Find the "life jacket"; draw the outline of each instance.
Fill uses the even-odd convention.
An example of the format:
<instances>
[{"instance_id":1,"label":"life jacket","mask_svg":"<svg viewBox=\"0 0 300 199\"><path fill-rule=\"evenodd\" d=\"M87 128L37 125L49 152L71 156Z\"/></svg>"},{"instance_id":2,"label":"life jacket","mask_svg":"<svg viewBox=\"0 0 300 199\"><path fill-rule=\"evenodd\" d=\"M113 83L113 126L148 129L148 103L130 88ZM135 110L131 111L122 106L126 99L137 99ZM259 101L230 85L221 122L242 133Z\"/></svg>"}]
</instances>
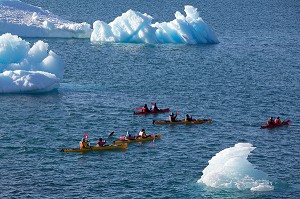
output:
<instances>
[{"instance_id":1,"label":"life jacket","mask_svg":"<svg viewBox=\"0 0 300 199\"><path fill-rule=\"evenodd\" d=\"M142 131L140 131L139 134L139 136L143 137L144 136L144 132Z\"/></svg>"},{"instance_id":2,"label":"life jacket","mask_svg":"<svg viewBox=\"0 0 300 199\"><path fill-rule=\"evenodd\" d=\"M87 148L88 146L89 145L85 142L82 142L81 140L80 145L81 150L83 148Z\"/></svg>"},{"instance_id":3,"label":"life jacket","mask_svg":"<svg viewBox=\"0 0 300 199\"><path fill-rule=\"evenodd\" d=\"M126 140L126 136L120 136L119 139L122 140Z\"/></svg>"},{"instance_id":4,"label":"life jacket","mask_svg":"<svg viewBox=\"0 0 300 199\"><path fill-rule=\"evenodd\" d=\"M274 121L275 124L280 124L281 123L280 119L277 119L277 117Z\"/></svg>"},{"instance_id":5,"label":"life jacket","mask_svg":"<svg viewBox=\"0 0 300 199\"><path fill-rule=\"evenodd\" d=\"M102 146L106 144L106 141L98 141L97 144L98 146Z\"/></svg>"}]
</instances>

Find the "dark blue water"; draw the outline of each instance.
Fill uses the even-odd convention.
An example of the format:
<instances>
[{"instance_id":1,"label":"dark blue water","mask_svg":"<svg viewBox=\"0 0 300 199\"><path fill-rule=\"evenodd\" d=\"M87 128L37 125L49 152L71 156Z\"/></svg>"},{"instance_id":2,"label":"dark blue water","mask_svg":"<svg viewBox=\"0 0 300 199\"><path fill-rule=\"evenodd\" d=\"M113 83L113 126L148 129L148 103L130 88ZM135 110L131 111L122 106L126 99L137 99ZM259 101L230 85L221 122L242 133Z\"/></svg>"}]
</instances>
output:
<instances>
[{"instance_id":1,"label":"dark blue water","mask_svg":"<svg viewBox=\"0 0 300 199\"><path fill-rule=\"evenodd\" d=\"M45 94L7 95L0 96L0 137L2 141L0 148L0 197L20 198L152 198L300 198L300 143L299 139L300 119L300 52L300 29L299 18L300 2L295 0L281 1L217 1L213 2L157 1L140 2L108 1L104 2L84 1L47 1L27 0L26 2L43 8L72 21L92 21L99 19L108 22L130 9L148 13L160 22L174 19L173 15L175 11L183 11L183 5L190 4L199 9L202 17L217 33L220 43L216 45L154 45L132 44L92 44L89 40L77 39L43 39L53 51L60 55L66 62L64 79L58 91ZM239 142L249 142L257 147L248 160L259 169L267 173L275 187L274 191L260 192L212 189L196 183L209 160L218 152ZM60 153L61 148L77 147L84 132L88 132L93 145L99 136L106 137L111 130L116 132L111 141L127 132L136 133L143 127L149 133L161 133L163 138L150 143L129 145L126 151L77 154ZM167 114L145 117L132 115L135 108L151 102L156 102L160 108L169 107L181 117L186 113L190 113L193 117L211 118L215 121L210 124L187 126L152 126L152 120L167 119ZM259 127L270 116L279 116L283 119L291 119L291 126L270 130L263 130ZM30 42L35 42L39 38L25 38Z\"/></svg>"}]
</instances>

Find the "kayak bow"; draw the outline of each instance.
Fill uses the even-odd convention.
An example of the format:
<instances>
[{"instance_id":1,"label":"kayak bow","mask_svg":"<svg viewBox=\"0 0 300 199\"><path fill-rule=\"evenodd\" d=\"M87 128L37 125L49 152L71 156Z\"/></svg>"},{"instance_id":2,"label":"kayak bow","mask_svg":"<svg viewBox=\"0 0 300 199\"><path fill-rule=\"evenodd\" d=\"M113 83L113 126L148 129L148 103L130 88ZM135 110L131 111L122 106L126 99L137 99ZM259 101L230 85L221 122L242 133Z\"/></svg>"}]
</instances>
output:
<instances>
[{"instance_id":1,"label":"kayak bow","mask_svg":"<svg viewBox=\"0 0 300 199\"><path fill-rule=\"evenodd\" d=\"M79 148L63 149L60 151L65 152L82 152L93 151L108 150L125 149L127 148L127 143L122 143L124 144L116 145L112 145L96 146L92 146L89 148L83 148L81 149Z\"/></svg>"}]
</instances>

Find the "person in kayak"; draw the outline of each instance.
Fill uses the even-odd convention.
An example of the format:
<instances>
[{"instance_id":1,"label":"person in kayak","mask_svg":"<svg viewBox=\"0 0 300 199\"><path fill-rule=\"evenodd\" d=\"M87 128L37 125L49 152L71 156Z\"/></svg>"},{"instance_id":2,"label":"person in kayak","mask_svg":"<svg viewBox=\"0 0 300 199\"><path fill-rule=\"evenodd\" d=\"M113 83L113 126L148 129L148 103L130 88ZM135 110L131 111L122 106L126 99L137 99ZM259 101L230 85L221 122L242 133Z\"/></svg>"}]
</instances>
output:
<instances>
[{"instance_id":1,"label":"person in kayak","mask_svg":"<svg viewBox=\"0 0 300 199\"><path fill-rule=\"evenodd\" d=\"M106 140L104 140L101 138L99 138L96 144L96 146L104 146L106 144Z\"/></svg>"},{"instance_id":2,"label":"person in kayak","mask_svg":"<svg viewBox=\"0 0 300 199\"><path fill-rule=\"evenodd\" d=\"M278 117L274 120L274 124L281 124L281 122L280 117Z\"/></svg>"},{"instance_id":3,"label":"person in kayak","mask_svg":"<svg viewBox=\"0 0 300 199\"><path fill-rule=\"evenodd\" d=\"M273 117L270 117L267 121L268 126L269 125L273 125L274 123Z\"/></svg>"},{"instance_id":4,"label":"person in kayak","mask_svg":"<svg viewBox=\"0 0 300 199\"><path fill-rule=\"evenodd\" d=\"M173 111L169 116L169 121L171 122L175 122L176 120L177 115L178 114L174 115Z\"/></svg>"},{"instance_id":5,"label":"person in kayak","mask_svg":"<svg viewBox=\"0 0 300 199\"><path fill-rule=\"evenodd\" d=\"M85 148L90 148L89 144L89 140L85 139L86 138L82 138L79 144L80 149Z\"/></svg>"},{"instance_id":6,"label":"person in kayak","mask_svg":"<svg viewBox=\"0 0 300 199\"><path fill-rule=\"evenodd\" d=\"M145 131L145 129L143 129L139 132L138 137L143 138L144 138L148 137Z\"/></svg>"},{"instance_id":7,"label":"person in kayak","mask_svg":"<svg viewBox=\"0 0 300 199\"><path fill-rule=\"evenodd\" d=\"M157 103L153 103L152 106L152 110L155 111L159 111L159 109L156 104Z\"/></svg>"},{"instance_id":8,"label":"person in kayak","mask_svg":"<svg viewBox=\"0 0 300 199\"><path fill-rule=\"evenodd\" d=\"M142 108L142 112L150 112L149 108L148 107L146 103Z\"/></svg>"},{"instance_id":9,"label":"person in kayak","mask_svg":"<svg viewBox=\"0 0 300 199\"><path fill-rule=\"evenodd\" d=\"M185 119L185 121L192 121L192 116L191 116L188 114L186 114Z\"/></svg>"},{"instance_id":10,"label":"person in kayak","mask_svg":"<svg viewBox=\"0 0 300 199\"><path fill-rule=\"evenodd\" d=\"M135 139L135 136L131 135L127 130L126 136L125 134L126 139L130 140L131 139Z\"/></svg>"}]
</instances>

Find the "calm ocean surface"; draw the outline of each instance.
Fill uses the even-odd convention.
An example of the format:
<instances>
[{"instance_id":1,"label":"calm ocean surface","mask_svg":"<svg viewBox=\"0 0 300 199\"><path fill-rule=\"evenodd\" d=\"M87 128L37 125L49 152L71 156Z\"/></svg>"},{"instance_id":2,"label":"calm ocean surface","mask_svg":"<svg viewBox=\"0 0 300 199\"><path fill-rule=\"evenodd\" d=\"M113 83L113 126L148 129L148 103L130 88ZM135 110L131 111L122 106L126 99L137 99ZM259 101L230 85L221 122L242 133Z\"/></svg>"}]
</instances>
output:
<instances>
[{"instance_id":1,"label":"calm ocean surface","mask_svg":"<svg viewBox=\"0 0 300 199\"><path fill-rule=\"evenodd\" d=\"M155 45L133 44L93 44L87 39L71 39L47 38L41 39L49 44L49 48L62 57L66 63L64 79L58 91L44 94L0 95L0 137L2 141L0 148L0 196L11 198L193 198L300 198L300 192L300 41L300 1L258 0L243 1L235 0L213 1L126 1L65 1L53 0L49 1L28 0L23 1L40 7L64 18L78 22L86 21L90 23L98 19L109 22L129 9L147 13L154 17L154 21L168 21L174 19L175 11L183 12L184 5L191 5L200 9L200 15L215 31L220 41L218 45ZM274 191L264 192L241 191L236 189L222 190L209 188L197 183L209 160L218 152L239 142L248 142L257 147L248 159L254 166L268 174L275 188ZM60 152L61 148L77 147L84 132L88 133L93 145L100 136L106 137L110 131L115 131L115 137L108 141L116 139L128 131L134 134L139 132L142 127L149 133L161 133L163 138L154 142L130 145L126 151L113 151L79 154L68 154ZM132 115L135 108L154 101L162 108L169 107L181 117L186 113L190 113L193 117L210 118L214 120L211 124L184 126L152 126L152 120L167 119L168 114L141 116ZM270 130L262 130L259 126L270 116L279 116L283 119L291 119L291 126ZM33 44L39 38L25 38Z\"/></svg>"}]
</instances>

